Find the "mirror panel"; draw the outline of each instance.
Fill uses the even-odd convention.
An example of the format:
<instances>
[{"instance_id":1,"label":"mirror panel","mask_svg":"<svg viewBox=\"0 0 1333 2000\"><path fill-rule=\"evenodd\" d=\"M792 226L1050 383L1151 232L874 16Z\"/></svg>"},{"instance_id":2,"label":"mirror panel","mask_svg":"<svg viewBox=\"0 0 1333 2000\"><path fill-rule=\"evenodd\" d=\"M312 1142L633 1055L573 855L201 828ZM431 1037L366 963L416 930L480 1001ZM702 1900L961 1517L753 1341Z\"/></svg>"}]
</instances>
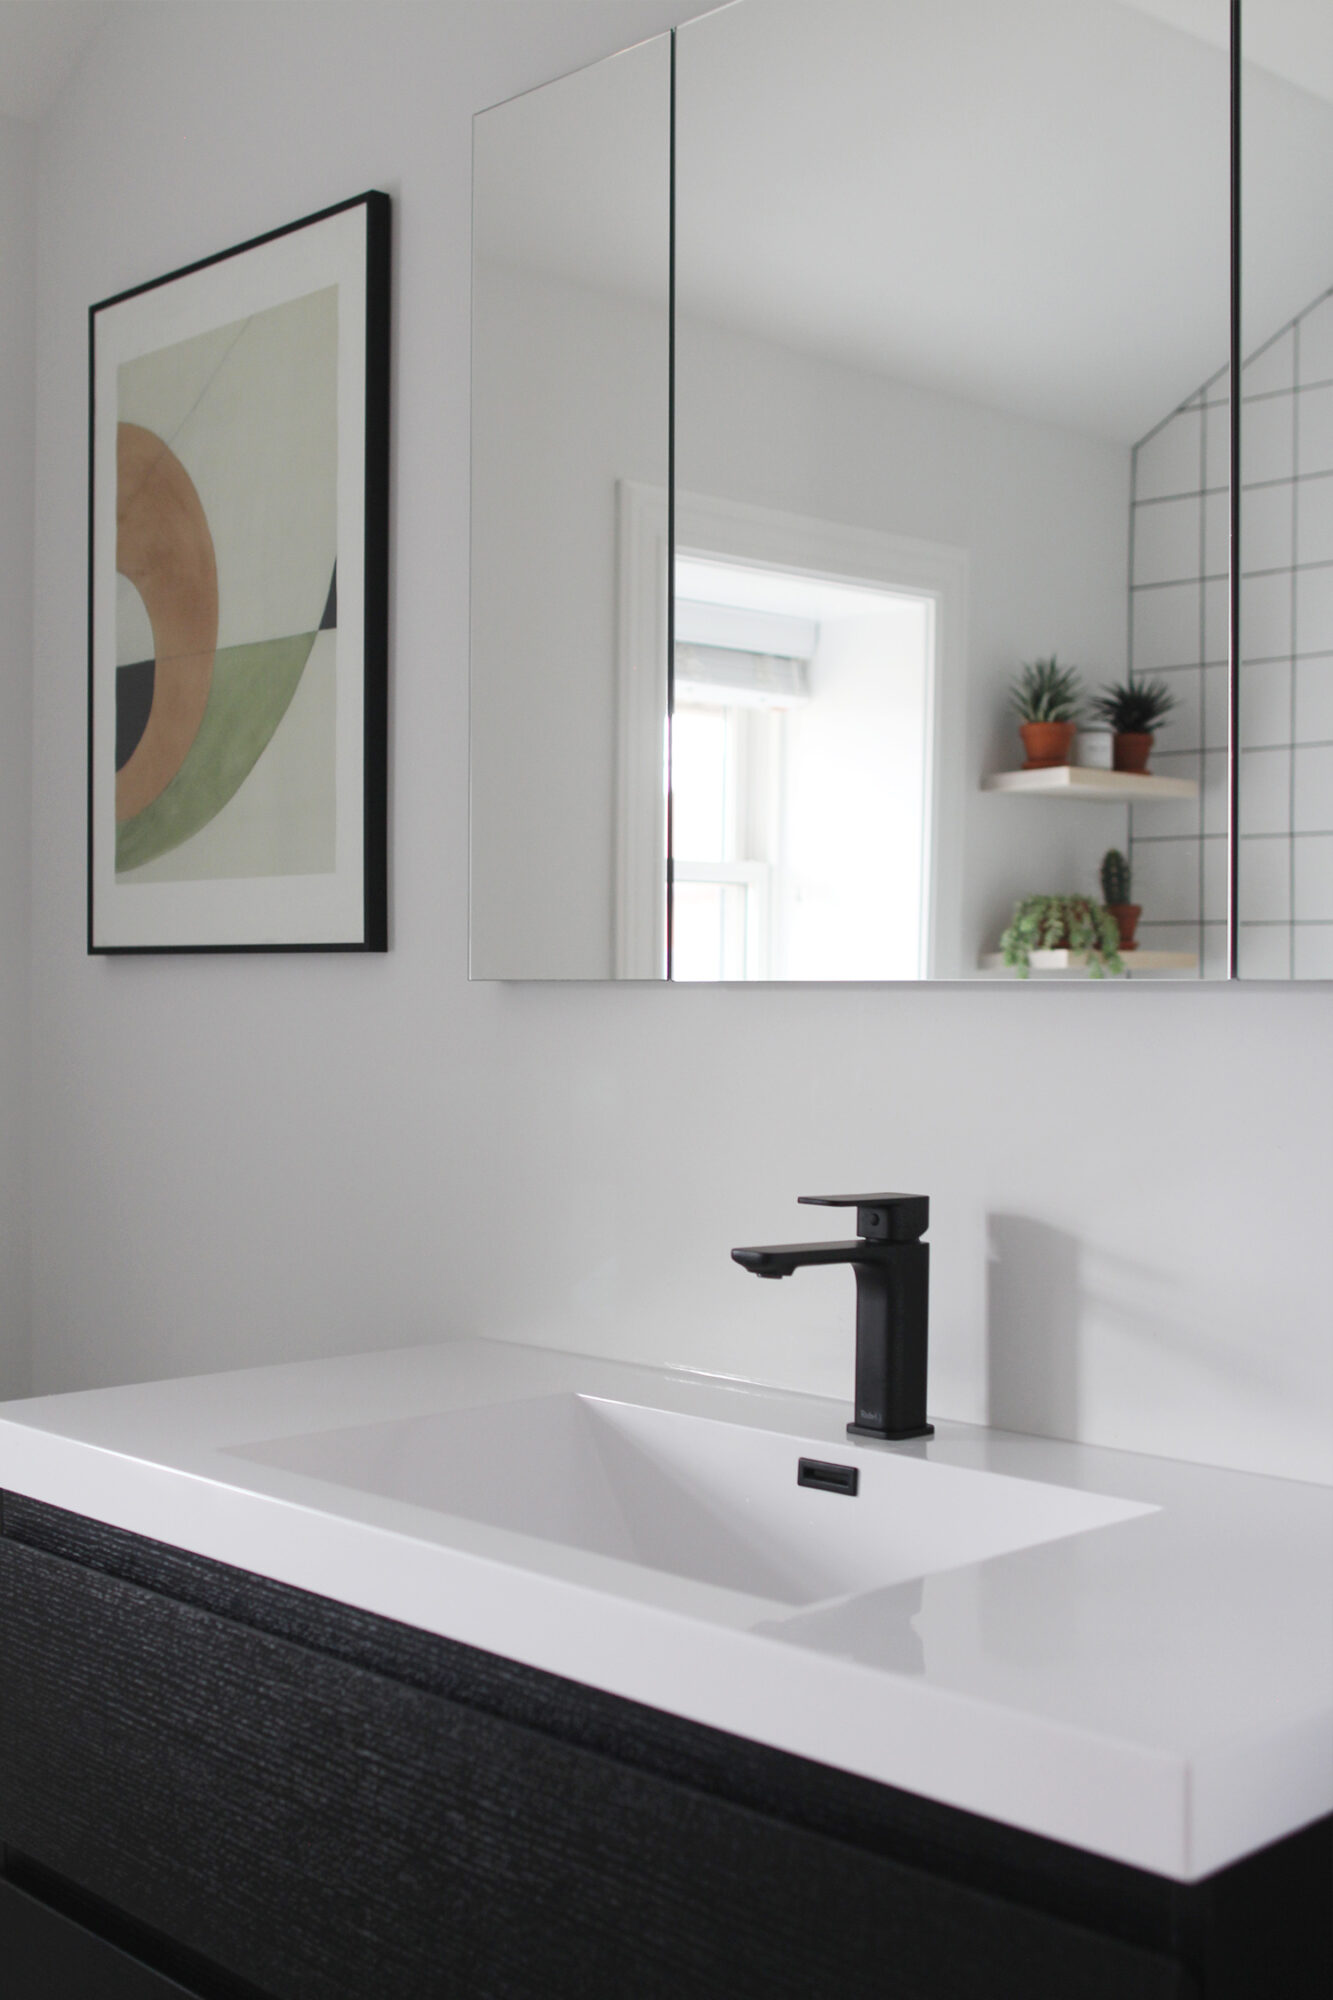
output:
<instances>
[{"instance_id":1,"label":"mirror panel","mask_svg":"<svg viewBox=\"0 0 1333 2000\"><path fill-rule=\"evenodd\" d=\"M1239 974L1258 979L1333 979L1333 10L1281 0L1244 0L1242 34L1242 227L1241 620L1238 796Z\"/></svg>"},{"instance_id":2,"label":"mirror panel","mask_svg":"<svg viewBox=\"0 0 1333 2000\"><path fill-rule=\"evenodd\" d=\"M1128 858L1140 922L1130 976L1221 976L1226 973L1229 50L1224 0L736 0L657 40L477 118L475 208L471 975L486 978L879 980L1013 976L997 949L1019 898L1095 896L1108 849ZM1009 693L1023 664L1051 658L1080 670L1085 695L1136 674L1159 680L1173 699L1145 779L1110 770L1110 738L1086 727L1050 768L1027 769ZM671 316L673 58L675 73L675 319ZM1037 971L1086 977L1057 953Z\"/></svg>"},{"instance_id":3,"label":"mirror panel","mask_svg":"<svg viewBox=\"0 0 1333 2000\"><path fill-rule=\"evenodd\" d=\"M670 36L663 36L480 114L474 122L470 974L490 980L664 976L666 845L663 752L667 607L666 502L669 460ZM640 674L635 715L652 714L654 775L632 862L643 895L634 938L616 967L618 683ZM632 516L640 560L635 631L624 630L616 554Z\"/></svg>"},{"instance_id":4,"label":"mirror panel","mask_svg":"<svg viewBox=\"0 0 1333 2000\"><path fill-rule=\"evenodd\" d=\"M676 194L676 589L673 969L676 977L845 980L1014 976L993 961L1016 900L1036 893L1099 896L1099 863L1112 847L1132 862L1140 955L1125 964L1195 977L1226 973L1226 366L1229 342L1229 74L1226 0L1187 10L1100 0L742 0L678 31ZM1022 663L1052 656L1079 669L1086 688L1159 675L1176 700L1149 767L1173 786L1120 786L1110 772L1012 775L1024 759L1007 692Z\"/></svg>"}]
</instances>

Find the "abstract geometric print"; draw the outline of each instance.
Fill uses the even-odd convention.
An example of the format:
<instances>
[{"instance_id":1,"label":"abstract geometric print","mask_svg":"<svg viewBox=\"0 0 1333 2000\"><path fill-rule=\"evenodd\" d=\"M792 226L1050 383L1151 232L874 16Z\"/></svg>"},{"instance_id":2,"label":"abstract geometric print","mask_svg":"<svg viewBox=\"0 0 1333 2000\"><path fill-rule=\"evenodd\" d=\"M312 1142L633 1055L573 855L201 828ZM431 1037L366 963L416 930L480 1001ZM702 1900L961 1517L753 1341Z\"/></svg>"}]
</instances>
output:
<instances>
[{"instance_id":1,"label":"abstract geometric print","mask_svg":"<svg viewBox=\"0 0 1333 2000\"><path fill-rule=\"evenodd\" d=\"M115 874L126 883L326 874L335 870L338 288L333 285L121 364L116 375L116 527Z\"/></svg>"}]
</instances>

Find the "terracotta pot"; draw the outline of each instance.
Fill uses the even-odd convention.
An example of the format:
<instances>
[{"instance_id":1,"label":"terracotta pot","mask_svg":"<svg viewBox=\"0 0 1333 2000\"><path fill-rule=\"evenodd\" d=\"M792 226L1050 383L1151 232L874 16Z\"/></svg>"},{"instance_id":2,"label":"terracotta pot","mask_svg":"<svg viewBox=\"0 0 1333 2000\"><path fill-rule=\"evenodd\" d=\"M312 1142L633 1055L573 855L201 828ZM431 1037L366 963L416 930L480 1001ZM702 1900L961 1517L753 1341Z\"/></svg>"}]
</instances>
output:
<instances>
[{"instance_id":1,"label":"terracotta pot","mask_svg":"<svg viewBox=\"0 0 1333 2000\"><path fill-rule=\"evenodd\" d=\"M1070 762L1073 740L1077 725L1072 722L1027 722L1019 725L1026 756L1023 769L1047 768L1066 765Z\"/></svg>"},{"instance_id":2,"label":"terracotta pot","mask_svg":"<svg viewBox=\"0 0 1333 2000\"><path fill-rule=\"evenodd\" d=\"M1114 769L1123 773L1146 774L1149 756L1154 740L1154 734L1150 732L1121 732L1115 734L1113 747Z\"/></svg>"},{"instance_id":3,"label":"terracotta pot","mask_svg":"<svg viewBox=\"0 0 1333 2000\"><path fill-rule=\"evenodd\" d=\"M1106 906L1116 921L1119 933L1119 948L1122 953L1137 949L1134 933L1141 911L1141 906L1130 904L1110 904Z\"/></svg>"}]
</instances>

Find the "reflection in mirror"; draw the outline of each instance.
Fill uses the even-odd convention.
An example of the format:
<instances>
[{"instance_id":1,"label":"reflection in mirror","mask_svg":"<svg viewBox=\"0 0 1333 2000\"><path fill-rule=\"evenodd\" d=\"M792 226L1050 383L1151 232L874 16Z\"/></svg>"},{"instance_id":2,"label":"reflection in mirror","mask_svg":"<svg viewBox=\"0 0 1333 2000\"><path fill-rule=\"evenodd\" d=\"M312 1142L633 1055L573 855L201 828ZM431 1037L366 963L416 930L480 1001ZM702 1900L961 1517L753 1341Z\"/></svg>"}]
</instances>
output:
<instances>
[{"instance_id":1,"label":"reflection in mirror","mask_svg":"<svg viewBox=\"0 0 1333 2000\"><path fill-rule=\"evenodd\" d=\"M665 801L662 775L667 611L666 504L669 404L670 37L662 37L478 115L474 127L471 786L471 974L484 979L662 977L665 970ZM630 849L617 835L617 729L650 714L650 778ZM617 546L632 540L637 556L633 631L618 617ZM639 894L635 923L616 922L618 862L630 871Z\"/></svg>"},{"instance_id":2,"label":"reflection in mirror","mask_svg":"<svg viewBox=\"0 0 1333 2000\"><path fill-rule=\"evenodd\" d=\"M1239 973L1259 979L1333 979L1333 9L1285 0L1244 0L1242 42L1242 335L1243 339L1239 796Z\"/></svg>"},{"instance_id":3,"label":"reflection in mirror","mask_svg":"<svg viewBox=\"0 0 1333 2000\"><path fill-rule=\"evenodd\" d=\"M930 873L928 796L935 665L933 602L929 597L841 586L794 573L690 559L678 553L675 566L675 663L672 748L673 978L690 980L913 979L921 977ZM861 921L872 907L879 921Z\"/></svg>"},{"instance_id":4,"label":"reflection in mirror","mask_svg":"<svg viewBox=\"0 0 1333 2000\"><path fill-rule=\"evenodd\" d=\"M1017 900L1035 894L1096 896L1107 850L1127 856L1140 915L1134 972L1216 976L1225 972L1229 77L1226 0L886 0L741 0L678 31L676 98L676 476L672 976L693 979L907 979L998 974L997 946ZM1023 662L1052 657L1078 667L1088 695L1133 674L1162 679L1176 699L1142 778L1107 769L1113 749L1088 731L1056 767L1027 771L1007 693ZM639 758L645 802L655 779L650 723ZM1084 972L1057 948L1035 968Z\"/></svg>"}]
</instances>

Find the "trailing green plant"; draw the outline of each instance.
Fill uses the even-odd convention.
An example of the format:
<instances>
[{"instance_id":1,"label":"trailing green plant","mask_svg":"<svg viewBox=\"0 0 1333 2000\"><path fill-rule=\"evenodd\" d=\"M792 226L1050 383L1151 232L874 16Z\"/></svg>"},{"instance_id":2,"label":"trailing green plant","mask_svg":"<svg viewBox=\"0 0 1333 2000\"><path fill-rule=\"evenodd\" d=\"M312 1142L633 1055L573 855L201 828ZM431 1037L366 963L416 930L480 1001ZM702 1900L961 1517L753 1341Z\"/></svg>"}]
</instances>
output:
<instances>
[{"instance_id":1,"label":"trailing green plant","mask_svg":"<svg viewBox=\"0 0 1333 2000\"><path fill-rule=\"evenodd\" d=\"M1177 704L1177 698L1164 681L1156 679L1136 680L1131 672L1124 682L1105 685L1089 704L1089 714L1118 734L1152 734Z\"/></svg>"},{"instance_id":2,"label":"trailing green plant","mask_svg":"<svg viewBox=\"0 0 1333 2000\"><path fill-rule=\"evenodd\" d=\"M1100 881L1104 903L1108 906L1127 905L1131 902L1131 884L1132 880L1130 864L1124 853L1112 848L1104 855L1100 868Z\"/></svg>"},{"instance_id":3,"label":"trailing green plant","mask_svg":"<svg viewBox=\"0 0 1333 2000\"><path fill-rule=\"evenodd\" d=\"M1077 721L1083 697L1078 668L1059 666L1056 656L1025 663L1010 687L1010 701L1021 723L1063 723Z\"/></svg>"},{"instance_id":4,"label":"trailing green plant","mask_svg":"<svg viewBox=\"0 0 1333 2000\"><path fill-rule=\"evenodd\" d=\"M1016 968L1021 978L1029 976L1033 951L1063 949L1085 954L1088 972L1094 978L1124 973L1125 967L1119 951L1119 931L1115 918L1105 906L1083 896L1042 894L1028 896L1015 904L1012 921L999 939L1005 965Z\"/></svg>"}]
</instances>

